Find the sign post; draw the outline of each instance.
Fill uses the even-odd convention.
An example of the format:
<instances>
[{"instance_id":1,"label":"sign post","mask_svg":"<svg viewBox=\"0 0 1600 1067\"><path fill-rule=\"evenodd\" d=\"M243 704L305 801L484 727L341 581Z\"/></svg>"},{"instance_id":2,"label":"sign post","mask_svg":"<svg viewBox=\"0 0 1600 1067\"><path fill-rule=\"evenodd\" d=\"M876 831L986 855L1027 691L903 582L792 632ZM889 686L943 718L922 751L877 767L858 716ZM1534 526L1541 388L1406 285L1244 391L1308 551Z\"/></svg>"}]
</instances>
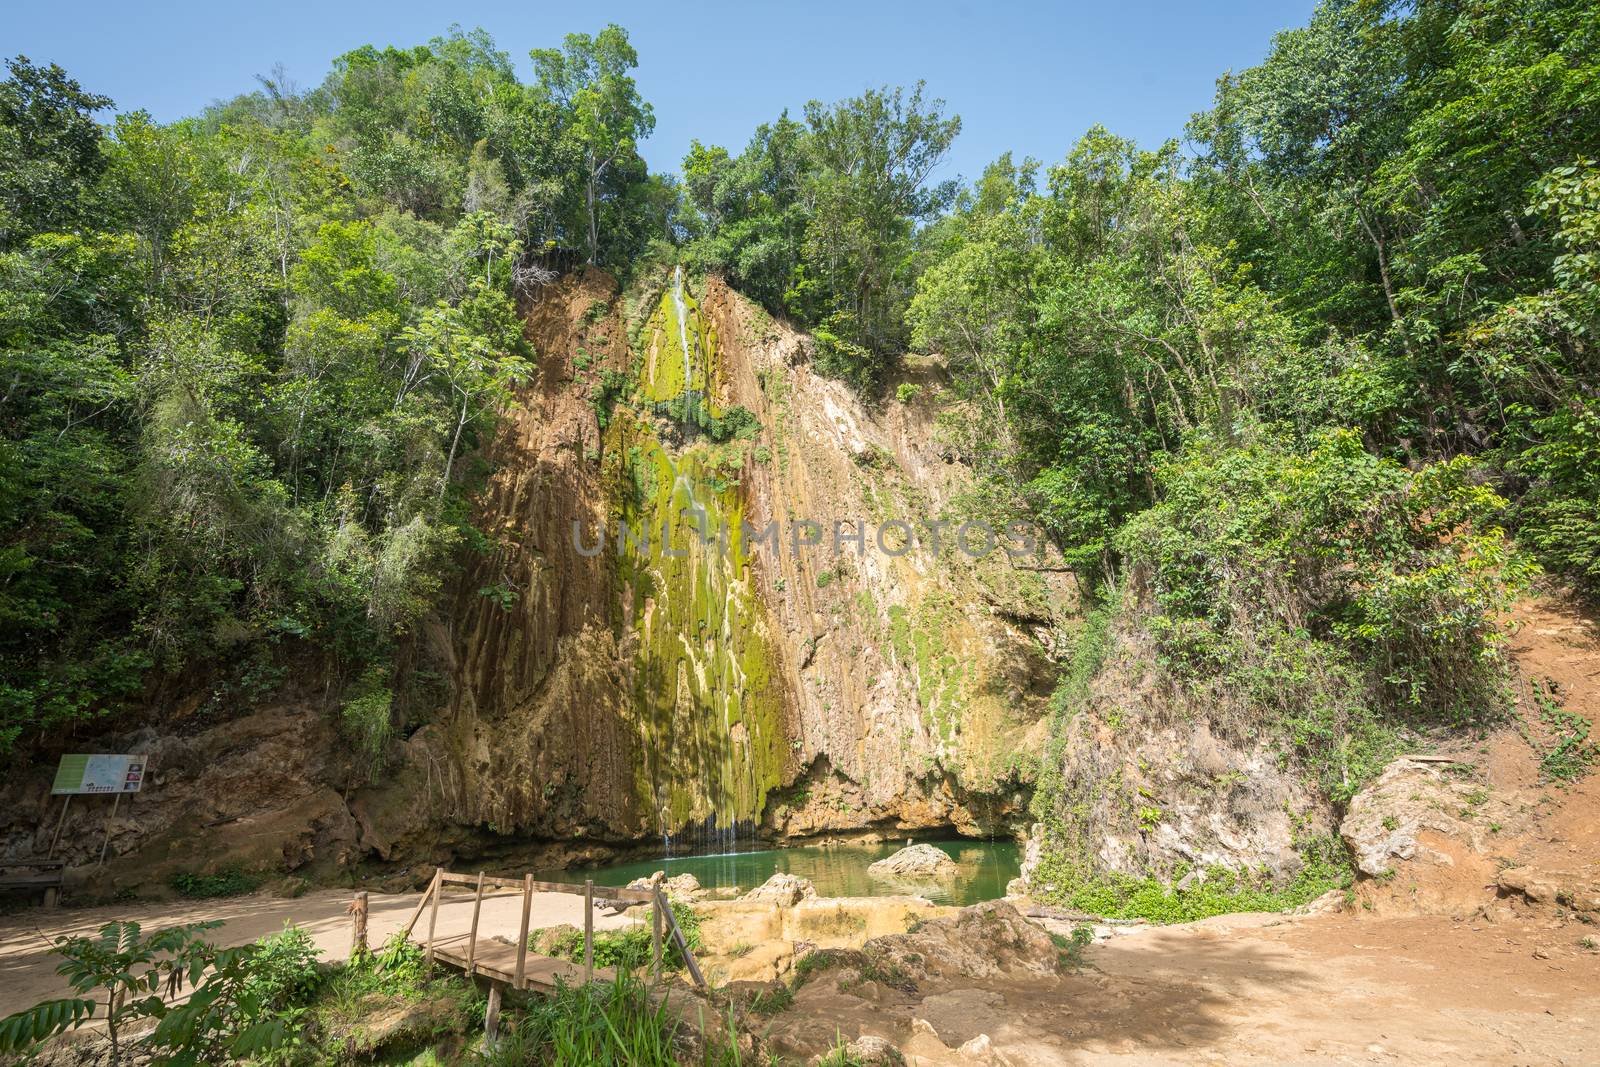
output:
<instances>
[{"instance_id":1,"label":"sign post","mask_svg":"<svg viewBox=\"0 0 1600 1067\"><path fill-rule=\"evenodd\" d=\"M66 754L61 757L51 791L53 795L64 795L63 807L48 855L53 858L63 829L71 799L75 795L113 795L114 801L107 819L98 864L103 866L114 819L119 808L121 795L140 792L149 761L145 754Z\"/></svg>"}]
</instances>

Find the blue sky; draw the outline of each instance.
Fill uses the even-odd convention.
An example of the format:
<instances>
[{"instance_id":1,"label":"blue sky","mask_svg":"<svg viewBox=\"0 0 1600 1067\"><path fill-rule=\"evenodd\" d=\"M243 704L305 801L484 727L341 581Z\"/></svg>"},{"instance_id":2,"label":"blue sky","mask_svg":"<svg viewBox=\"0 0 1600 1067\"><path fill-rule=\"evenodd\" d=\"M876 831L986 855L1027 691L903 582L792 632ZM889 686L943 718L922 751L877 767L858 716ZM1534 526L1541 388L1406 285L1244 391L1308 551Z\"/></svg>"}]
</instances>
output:
<instances>
[{"instance_id":1,"label":"blue sky","mask_svg":"<svg viewBox=\"0 0 1600 1067\"><path fill-rule=\"evenodd\" d=\"M282 61L291 77L307 87L320 82L334 56L364 43L411 45L441 33L453 22L488 29L528 76L528 49L557 45L568 31L592 32L611 20L626 27L640 55L639 85L657 112L656 134L641 149L653 169L675 171L691 138L739 149L755 126L814 97L830 101L881 84L911 84L920 78L964 120L963 132L941 177L976 177L985 163L1007 149L1053 162L1095 121L1148 146L1180 133L1188 115L1208 104L1216 76L1260 61L1274 31L1305 23L1312 0L1235 0L1223 5L1185 0L1125 0L1095 3L857 2L627 3L422 3L409 0L231 5L191 0L157 4L13 0L0 11L0 52L60 63L91 90L111 95L121 109L144 107L161 120L175 119L254 86L253 77Z\"/></svg>"}]
</instances>

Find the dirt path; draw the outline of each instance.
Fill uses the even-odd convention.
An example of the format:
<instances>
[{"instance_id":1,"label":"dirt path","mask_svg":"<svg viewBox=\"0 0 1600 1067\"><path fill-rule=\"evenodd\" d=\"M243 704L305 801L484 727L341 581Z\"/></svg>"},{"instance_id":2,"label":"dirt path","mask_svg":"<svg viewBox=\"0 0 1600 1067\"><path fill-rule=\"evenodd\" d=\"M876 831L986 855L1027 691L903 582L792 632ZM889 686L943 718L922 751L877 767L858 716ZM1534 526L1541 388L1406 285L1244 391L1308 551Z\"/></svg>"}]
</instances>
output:
<instances>
[{"instance_id":1,"label":"dirt path","mask_svg":"<svg viewBox=\"0 0 1600 1067\"><path fill-rule=\"evenodd\" d=\"M1090 949L1085 969L1062 979L925 984L910 996L869 983L844 993L825 980L804 987L791 1010L776 1018L772 1033L794 1052L818 1052L838 1034L884 1036L904 1049L910 1067L1065 1067L1336 1064L1579 1065L1600 1063L1600 954L1580 948L1572 928L1494 925L1436 917L1390 918L1335 916L1298 917L1244 915L1130 934Z\"/></svg>"},{"instance_id":2,"label":"dirt path","mask_svg":"<svg viewBox=\"0 0 1600 1067\"><path fill-rule=\"evenodd\" d=\"M54 971L58 959L49 953L51 939L60 935L90 933L113 920L136 920L148 929L215 919L226 924L211 937L225 946L247 943L292 923L308 930L328 961L346 958L350 945L349 892L324 890L289 899L257 895L219 901L121 905L82 909L36 909L0 918L0 1017L45 999L68 995L64 981ZM419 899L419 894L369 895L369 939L375 947L405 923ZM484 897L479 936L502 936L514 942L520 925L521 893ZM534 894L530 928L548 927L564 923L582 926L583 902L577 895ZM448 893L441 903L437 931L441 938L469 930L473 903L469 892ZM596 929L613 929L631 924L634 920L596 910Z\"/></svg>"}]
</instances>

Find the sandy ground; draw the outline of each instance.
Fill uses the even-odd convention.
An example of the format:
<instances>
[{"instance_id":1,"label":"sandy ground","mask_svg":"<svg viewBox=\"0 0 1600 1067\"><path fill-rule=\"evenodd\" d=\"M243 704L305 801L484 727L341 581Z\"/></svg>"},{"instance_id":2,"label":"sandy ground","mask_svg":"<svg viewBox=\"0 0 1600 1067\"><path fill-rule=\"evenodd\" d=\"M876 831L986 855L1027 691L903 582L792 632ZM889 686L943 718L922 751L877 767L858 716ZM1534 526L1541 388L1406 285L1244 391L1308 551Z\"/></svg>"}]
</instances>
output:
<instances>
[{"instance_id":1,"label":"sandy ground","mask_svg":"<svg viewBox=\"0 0 1600 1067\"><path fill-rule=\"evenodd\" d=\"M207 902L146 903L79 909L37 909L0 917L0 1017L43 1000L69 994L64 981L54 972L58 959L50 954L51 939L66 934L88 934L111 920L138 920L147 930L191 921L222 920L225 925L208 936L224 945L244 944L292 923L310 931L325 960L345 959L350 947L349 891L323 890L293 900L257 895ZM369 941L376 947L408 920L420 897L415 894L369 896ZM514 943L520 926L521 893L486 895L480 918L480 937L503 937ZM534 894L530 924L534 929L566 923L583 925L582 896L554 893ZM437 933L441 938L470 930L473 903L471 891L455 888L447 891L439 910ZM630 924L635 920L596 908L596 929L612 929ZM424 912L416 933L425 931L428 919Z\"/></svg>"},{"instance_id":2,"label":"sandy ground","mask_svg":"<svg viewBox=\"0 0 1600 1067\"><path fill-rule=\"evenodd\" d=\"M903 1049L911 1067L1065 1067L1324 1064L1583 1065L1600 1063L1600 953L1582 949L1572 927L1521 926L1425 917L1239 915L1125 935L1091 948L1082 971L1059 979L924 984L913 995L871 986L842 993L824 979L803 988L791 1010L776 1017L772 1029L795 1051L825 1048L835 1033L885 1036Z\"/></svg>"}]
</instances>

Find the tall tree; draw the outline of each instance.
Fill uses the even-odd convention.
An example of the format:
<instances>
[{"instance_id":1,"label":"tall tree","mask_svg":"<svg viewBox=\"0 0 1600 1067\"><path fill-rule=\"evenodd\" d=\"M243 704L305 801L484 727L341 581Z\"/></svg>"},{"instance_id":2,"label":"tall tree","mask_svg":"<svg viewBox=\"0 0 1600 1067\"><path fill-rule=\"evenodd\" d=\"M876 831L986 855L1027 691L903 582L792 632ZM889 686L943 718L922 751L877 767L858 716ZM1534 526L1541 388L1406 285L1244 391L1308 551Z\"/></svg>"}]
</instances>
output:
<instances>
[{"instance_id":1,"label":"tall tree","mask_svg":"<svg viewBox=\"0 0 1600 1067\"><path fill-rule=\"evenodd\" d=\"M561 49L535 49L530 52L536 73L538 89L566 112L565 134L581 159L580 177L584 199L589 263L600 261L600 213L608 178L632 168L637 161L637 144L655 128L652 107L642 99L630 71L638 65L638 56L621 27L611 23L597 35L568 34Z\"/></svg>"},{"instance_id":2,"label":"tall tree","mask_svg":"<svg viewBox=\"0 0 1600 1067\"><path fill-rule=\"evenodd\" d=\"M84 196L105 168L105 160L101 152L101 131L92 114L112 105L109 97L86 92L57 65L37 66L21 55L6 62L10 76L0 83L0 250L34 233L71 228L82 220L86 207Z\"/></svg>"}]
</instances>

